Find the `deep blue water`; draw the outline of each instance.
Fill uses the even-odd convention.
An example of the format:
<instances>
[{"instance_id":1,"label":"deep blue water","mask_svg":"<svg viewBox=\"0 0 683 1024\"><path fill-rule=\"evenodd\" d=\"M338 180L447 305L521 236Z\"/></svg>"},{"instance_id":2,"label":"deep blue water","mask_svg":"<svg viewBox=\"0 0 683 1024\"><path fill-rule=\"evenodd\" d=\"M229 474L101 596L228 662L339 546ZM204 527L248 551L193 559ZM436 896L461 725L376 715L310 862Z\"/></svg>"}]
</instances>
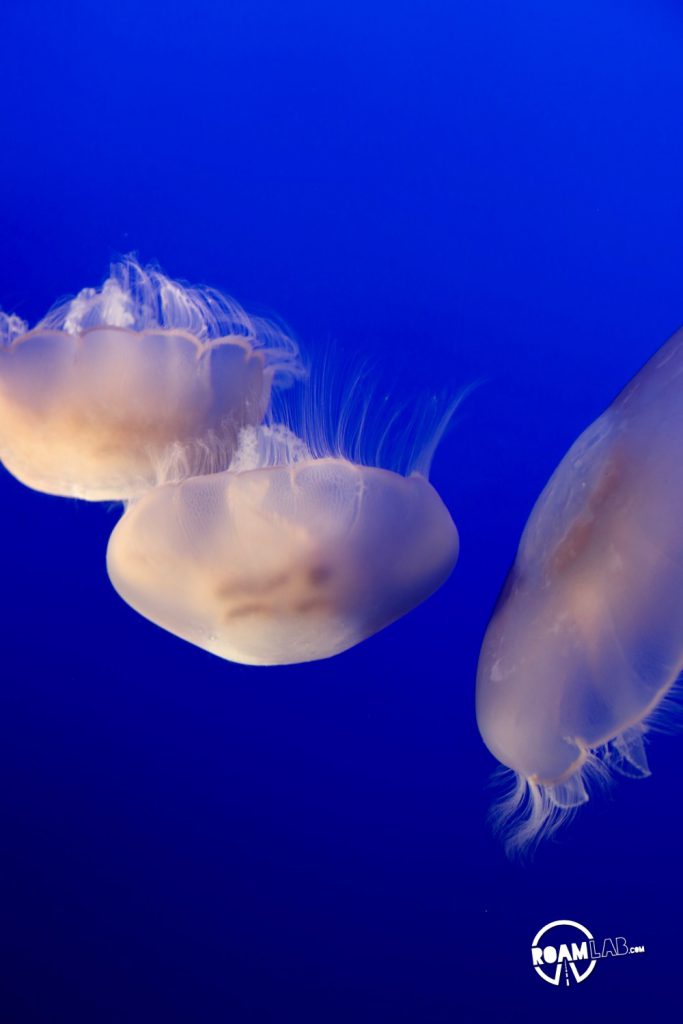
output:
<instances>
[{"instance_id":1,"label":"deep blue water","mask_svg":"<svg viewBox=\"0 0 683 1024\"><path fill-rule=\"evenodd\" d=\"M379 635L329 662L279 669L249 669L219 661L144 622L115 596L104 571L104 552L118 509L39 496L1 472L2 664L0 687L0 1020L5 1024L186 1024L527 1021L667 1019L679 1003L682 738L655 738L650 748L652 778L617 785L527 865L509 863L485 824L494 762L478 738L472 696L479 644L528 512L566 447L683 319L683 13L674 2L425 1L116 3L5 1L1 14L0 304L35 322L58 297L102 280L112 256L132 250L176 276L221 286L245 303L284 316L310 351L330 346L415 370L412 386L481 384L469 398L437 454L432 478L461 529L462 556L452 579L430 601ZM528 947L540 926L564 917L646 946L646 953L600 964L584 984L554 989L534 975Z\"/></svg>"}]
</instances>

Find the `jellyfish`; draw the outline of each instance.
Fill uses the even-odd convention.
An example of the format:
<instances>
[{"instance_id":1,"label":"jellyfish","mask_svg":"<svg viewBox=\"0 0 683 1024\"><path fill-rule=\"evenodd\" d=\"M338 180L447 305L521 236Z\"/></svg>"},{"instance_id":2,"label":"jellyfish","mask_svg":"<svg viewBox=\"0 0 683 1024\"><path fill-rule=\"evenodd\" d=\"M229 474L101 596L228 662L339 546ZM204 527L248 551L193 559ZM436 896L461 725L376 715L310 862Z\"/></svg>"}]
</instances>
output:
<instances>
[{"instance_id":1,"label":"jellyfish","mask_svg":"<svg viewBox=\"0 0 683 1024\"><path fill-rule=\"evenodd\" d=\"M400 445L391 467L375 465L391 432L386 422L375 437L374 458L363 452L363 436L372 417L366 405L341 400L325 388L309 383L297 434L292 428L292 417L242 429L235 455L226 472L170 480L129 504L110 537L106 564L113 587L134 610L168 631L224 659L250 665L281 665L327 658L348 649L398 619L442 585L457 562L459 542L457 529L444 503L427 478L432 455L456 403L451 403L442 415L413 417L413 443ZM333 443L326 428L336 422L337 436ZM345 430L355 436L354 444L343 438Z\"/></svg>"},{"instance_id":2,"label":"jellyfish","mask_svg":"<svg viewBox=\"0 0 683 1024\"><path fill-rule=\"evenodd\" d=\"M298 372L297 346L285 329L262 318L250 316L233 300L212 289L187 287L128 257L111 267L110 275L100 289L88 288L59 305L31 330L17 317L0 314L0 461L23 484L46 493L92 500L126 500L138 496L165 476L167 459L183 457L185 474L214 472L230 465L241 427L260 423L269 404L272 384Z\"/></svg>"},{"instance_id":3,"label":"jellyfish","mask_svg":"<svg viewBox=\"0 0 683 1024\"><path fill-rule=\"evenodd\" d=\"M578 438L557 468L534 507L522 535L517 556L486 632L477 672L477 718L482 737L492 754L514 773L513 787L496 812L510 851L521 851L559 826L588 797L592 784L610 781L614 773L637 777L649 774L644 742L648 730L662 726L671 710L671 690L683 668L683 331L679 331L655 354L600 417Z\"/></svg>"}]
</instances>

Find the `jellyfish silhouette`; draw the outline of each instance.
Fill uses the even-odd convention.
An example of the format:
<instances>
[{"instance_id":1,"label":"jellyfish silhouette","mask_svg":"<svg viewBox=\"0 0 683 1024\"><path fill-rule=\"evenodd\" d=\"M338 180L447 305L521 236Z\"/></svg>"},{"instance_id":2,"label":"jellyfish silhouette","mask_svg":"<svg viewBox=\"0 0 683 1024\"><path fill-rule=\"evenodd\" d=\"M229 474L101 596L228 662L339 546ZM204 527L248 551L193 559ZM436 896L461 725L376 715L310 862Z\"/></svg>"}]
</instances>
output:
<instances>
[{"instance_id":1,"label":"jellyfish silhouette","mask_svg":"<svg viewBox=\"0 0 683 1024\"><path fill-rule=\"evenodd\" d=\"M19 318L0 314L0 459L11 473L29 487L52 494L95 500L124 500L141 494L165 474L166 460L182 455L187 475L224 469L231 461L242 426L260 423L267 408L274 378L298 372L296 344L285 330L266 320L248 315L235 301L212 289L187 287L128 257L114 266L101 289L88 288L58 306L31 331Z\"/></svg>"},{"instance_id":2,"label":"jellyfish silhouette","mask_svg":"<svg viewBox=\"0 0 683 1024\"><path fill-rule=\"evenodd\" d=\"M643 737L667 716L667 696L683 668L683 330L665 344L569 450L536 503L521 538L518 554L486 633L478 666L477 717L483 739L496 758L515 772L515 787L497 811L510 850L520 850L559 826L587 798L591 782L607 781L614 772L636 777L649 774Z\"/></svg>"},{"instance_id":3,"label":"jellyfish silhouette","mask_svg":"<svg viewBox=\"0 0 683 1024\"><path fill-rule=\"evenodd\" d=\"M108 573L115 588L128 604L159 626L225 659L252 665L288 664L329 657L349 648L393 622L435 591L449 575L458 557L458 532L443 502L427 479L431 457L456 402L439 415L417 414L411 425L412 440L394 446L394 469L368 464L369 409L367 401L356 402L350 392L365 391L359 386L336 392L308 382L301 406L294 395L282 393L280 415L288 421L244 428L229 471L167 482L130 504L111 535L107 555ZM387 423L370 432L377 462L391 432ZM330 442L329 424L336 423L336 438ZM302 437L290 428L297 419Z\"/></svg>"}]
</instances>

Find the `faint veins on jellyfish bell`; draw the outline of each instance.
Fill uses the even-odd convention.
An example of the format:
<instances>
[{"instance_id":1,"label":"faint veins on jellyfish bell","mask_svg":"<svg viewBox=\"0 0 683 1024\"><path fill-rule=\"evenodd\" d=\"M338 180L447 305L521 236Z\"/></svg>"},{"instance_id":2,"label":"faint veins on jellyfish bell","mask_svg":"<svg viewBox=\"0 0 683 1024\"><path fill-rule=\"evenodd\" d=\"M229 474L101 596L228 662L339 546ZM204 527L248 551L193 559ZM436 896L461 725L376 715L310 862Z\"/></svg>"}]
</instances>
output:
<instances>
[{"instance_id":1,"label":"faint veins on jellyfish bell","mask_svg":"<svg viewBox=\"0 0 683 1024\"><path fill-rule=\"evenodd\" d=\"M635 777L649 774L643 737L666 718L666 698L683 669L683 537L680 518L683 505L683 402L680 389L683 369L683 332L678 332L657 352L607 409L575 442L541 494L524 529L516 559L486 633L478 666L477 715L481 734L492 753L515 774L514 790L497 809L510 849L520 849L556 827L588 797L587 783L608 779L613 772Z\"/></svg>"},{"instance_id":2,"label":"faint veins on jellyfish bell","mask_svg":"<svg viewBox=\"0 0 683 1024\"><path fill-rule=\"evenodd\" d=\"M458 535L450 515L427 478L430 459L456 403L420 425L409 451L395 454L403 473L376 466L384 429L369 465L355 462L342 437L329 436L329 415L317 405L322 396L307 385L296 343L283 327L246 313L236 302L214 290L186 287L128 258L115 266L101 289L87 289L58 306L31 331L16 317L0 316L0 456L7 469L30 488L90 500L122 500L126 508L109 541L106 566L115 589L135 610L167 630L221 657L250 664L281 664L327 657L349 648L406 613L444 583L458 558ZM346 408L342 417L347 424L355 410ZM360 419L367 424L367 408L359 408Z\"/></svg>"},{"instance_id":3,"label":"faint veins on jellyfish bell","mask_svg":"<svg viewBox=\"0 0 683 1024\"><path fill-rule=\"evenodd\" d=\"M419 474L406 478L385 470L354 465L341 458L306 459L292 465L260 466L236 474L229 471L155 488L129 509L113 532L108 548L108 570L115 587L132 606L184 638L228 659L254 664L280 664L326 657L352 646L392 622L430 594L445 580L457 558L457 535L447 510L430 484ZM172 586L176 579L183 579L183 587Z\"/></svg>"}]
</instances>

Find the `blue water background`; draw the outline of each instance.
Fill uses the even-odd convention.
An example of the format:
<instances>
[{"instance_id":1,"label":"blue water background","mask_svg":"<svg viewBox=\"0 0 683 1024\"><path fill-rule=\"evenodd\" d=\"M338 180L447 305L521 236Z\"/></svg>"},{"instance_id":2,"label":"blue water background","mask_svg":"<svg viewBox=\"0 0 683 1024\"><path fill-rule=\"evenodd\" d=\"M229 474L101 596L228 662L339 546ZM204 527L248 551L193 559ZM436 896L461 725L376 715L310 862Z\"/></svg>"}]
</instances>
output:
<instances>
[{"instance_id":1,"label":"blue water background","mask_svg":"<svg viewBox=\"0 0 683 1024\"><path fill-rule=\"evenodd\" d=\"M531 505L568 445L683 319L683 12L673 1L302 2L37 3L6 0L0 13L2 157L0 161L0 303L34 322L56 298L102 280L112 256L132 249L176 276L223 287L249 306L280 313L312 352L328 346L415 371L407 390L482 382L461 409L434 462L433 479L461 529L462 557L452 579L427 603L376 637L331 661L280 669L249 669L219 661L144 622L116 597L105 576L104 552L118 509L39 496L1 472L2 657L0 677L0 1019L8 1024L186 1024L528 1021L667 1019L679 1002L682 737L653 740L650 780L621 783L525 867L509 863L485 826L493 761L478 737L472 704L480 640ZM532 973L529 946L538 927L564 917L647 946L646 955L600 964L585 984L554 990Z\"/></svg>"}]
</instances>

